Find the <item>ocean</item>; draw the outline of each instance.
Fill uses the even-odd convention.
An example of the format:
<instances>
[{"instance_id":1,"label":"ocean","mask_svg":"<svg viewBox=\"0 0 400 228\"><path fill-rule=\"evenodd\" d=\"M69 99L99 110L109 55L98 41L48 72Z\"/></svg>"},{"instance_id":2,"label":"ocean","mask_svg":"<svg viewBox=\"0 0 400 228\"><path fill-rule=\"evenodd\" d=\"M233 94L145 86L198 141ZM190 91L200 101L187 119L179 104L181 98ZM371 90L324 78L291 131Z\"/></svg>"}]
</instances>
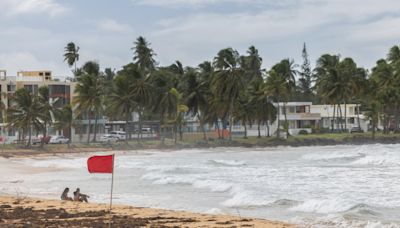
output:
<instances>
[{"instance_id":1,"label":"ocean","mask_svg":"<svg viewBox=\"0 0 400 228\"><path fill-rule=\"evenodd\" d=\"M284 221L306 227L400 227L400 145L371 145L302 147L252 148L230 148L196 149L173 151L156 151L158 150L116 152L114 182L114 203L168 209L217 214L228 214ZM86 165L88 155L74 155L50 156L49 157L0 159L0 193L14 194L54 199L58 199L66 186L73 190L79 187L83 193L88 194L92 202L109 203L111 174L89 174Z\"/></svg>"}]
</instances>

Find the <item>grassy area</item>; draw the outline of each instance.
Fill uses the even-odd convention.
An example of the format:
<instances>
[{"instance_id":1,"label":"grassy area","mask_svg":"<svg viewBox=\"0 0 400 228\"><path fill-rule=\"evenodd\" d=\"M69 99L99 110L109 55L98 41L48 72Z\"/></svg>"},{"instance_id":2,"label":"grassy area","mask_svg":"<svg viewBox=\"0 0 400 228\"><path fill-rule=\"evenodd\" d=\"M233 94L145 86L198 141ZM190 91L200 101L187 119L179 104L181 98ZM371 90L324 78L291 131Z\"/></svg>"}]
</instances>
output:
<instances>
[{"instance_id":1,"label":"grassy area","mask_svg":"<svg viewBox=\"0 0 400 228\"><path fill-rule=\"evenodd\" d=\"M184 140L175 144L174 139L165 139L164 144L163 144L158 140L148 140L138 141L134 140L126 142L108 143L73 143L69 148L67 144L49 144L42 147L39 145L34 145L28 148L20 144L4 144L0 145L0 152L24 151L28 150L42 152L46 153L47 152L53 153L58 152L86 152L106 150L125 150L148 149L171 149L208 147L231 146L242 146L246 147L257 146L265 146L265 147L282 145L289 146L301 146L324 145L347 144L380 143L400 143L400 134L388 134L386 135L380 132L377 133L375 140L372 140L372 136L370 132L365 133L336 133L314 134L291 136L287 139L278 139L274 136L268 137L264 136L260 138L253 136L246 138L235 136L230 142L228 138L223 140L212 138L208 141L204 141L202 137L192 137L184 136Z\"/></svg>"}]
</instances>

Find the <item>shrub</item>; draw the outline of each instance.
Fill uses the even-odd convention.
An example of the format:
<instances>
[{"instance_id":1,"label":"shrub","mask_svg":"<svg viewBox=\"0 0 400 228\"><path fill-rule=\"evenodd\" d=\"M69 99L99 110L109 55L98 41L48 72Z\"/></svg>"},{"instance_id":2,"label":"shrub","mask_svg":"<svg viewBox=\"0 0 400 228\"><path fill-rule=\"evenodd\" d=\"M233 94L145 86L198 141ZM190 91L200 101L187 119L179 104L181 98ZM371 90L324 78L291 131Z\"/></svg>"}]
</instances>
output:
<instances>
[{"instance_id":1,"label":"shrub","mask_svg":"<svg viewBox=\"0 0 400 228\"><path fill-rule=\"evenodd\" d=\"M300 130L298 134L302 135L306 135L309 133L305 130Z\"/></svg>"}]
</instances>

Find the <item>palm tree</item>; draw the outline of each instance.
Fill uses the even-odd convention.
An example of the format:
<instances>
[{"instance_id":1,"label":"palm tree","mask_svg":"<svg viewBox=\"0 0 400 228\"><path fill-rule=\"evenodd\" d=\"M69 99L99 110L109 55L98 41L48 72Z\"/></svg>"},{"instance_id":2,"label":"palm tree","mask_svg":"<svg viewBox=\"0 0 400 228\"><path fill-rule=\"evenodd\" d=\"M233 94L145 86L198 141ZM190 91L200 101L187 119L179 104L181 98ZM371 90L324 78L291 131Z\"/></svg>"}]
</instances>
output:
<instances>
[{"instance_id":1,"label":"palm tree","mask_svg":"<svg viewBox=\"0 0 400 228\"><path fill-rule=\"evenodd\" d=\"M246 82L249 82L262 80L262 71L261 67L262 63L262 59L259 54L257 49L253 46L250 46L248 50L247 51L248 56L242 56L242 60L241 63L243 64L242 68L244 68L246 77Z\"/></svg>"},{"instance_id":2,"label":"palm tree","mask_svg":"<svg viewBox=\"0 0 400 228\"><path fill-rule=\"evenodd\" d=\"M103 93L102 80L99 74L99 67L97 63L93 62L87 62L83 67L83 74L78 76L77 80L78 82L75 88L76 97L74 101L77 106L75 110L77 111L77 116L83 114L84 111L87 115L88 121L88 138L87 143L91 142L90 141L91 119L93 115L95 118L94 134L93 141L96 141L97 125L98 118L103 108Z\"/></svg>"},{"instance_id":3,"label":"palm tree","mask_svg":"<svg viewBox=\"0 0 400 228\"><path fill-rule=\"evenodd\" d=\"M153 93L153 98L151 104L151 110L159 115L160 125L160 136L162 143L164 143L165 137L165 133L167 125L168 125L166 121L170 114L176 112L175 100L174 95L170 93L171 89L175 87L172 86L172 80L171 80L174 76L169 69L165 68L161 68L156 71L150 76L150 82L154 89Z\"/></svg>"},{"instance_id":4,"label":"palm tree","mask_svg":"<svg viewBox=\"0 0 400 228\"><path fill-rule=\"evenodd\" d=\"M335 118L336 112L336 105L338 102L341 92L342 87L340 83L340 77L338 68L340 61L340 57L336 55L325 54L320 57L317 61L317 65L315 69L315 73L314 77L316 78L316 85L317 93L323 102L333 105L334 109L332 119L332 126L331 124L332 132L334 129ZM341 107L338 105L338 109Z\"/></svg>"},{"instance_id":5,"label":"palm tree","mask_svg":"<svg viewBox=\"0 0 400 228\"><path fill-rule=\"evenodd\" d=\"M54 123L54 115L55 109L53 105L54 101L51 100L50 95L49 89L47 86L43 86L39 88L38 93L38 99L40 103L40 108L43 115L43 126L44 124L43 133L43 137L44 139L47 135L47 131L48 125L50 125L53 121ZM44 142L44 140L41 141L41 146L43 146Z\"/></svg>"},{"instance_id":6,"label":"palm tree","mask_svg":"<svg viewBox=\"0 0 400 228\"><path fill-rule=\"evenodd\" d=\"M150 81L152 79L148 76L144 75L139 72L137 72L139 76L137 79L136 77L134 81L131 85L131 89L130 90L132 94L134 100L137 104L138 109L137 109L139 117L139 127L138 136L142 137L142 133L143 113L145 108L150 106L150 105L152 101L153 90L153 86Z\"/></svg>"},{"instance_id":7,"label":"palm tree","mask_svg":"<svg viewBox=\"0 0 400 228\"><path fill-rule=\"evenodd\" d=\"M152 72L155 68L156 66L156 62L154 59L155 54L153 50L149 47L150 43L146 41L145 37L139 36L135 42L134 43L135 46L130 49L134 50L134 55L133 59L134 63L138 65L139 69L145 74Z\"/></svg>"},{"instance_id":8,"label":"palm tree","mask_svg":"<svg viewBox=\"0 0 400 228\"><path fill-rule=\"evenodd\" d=\"M252 122L254 117L253 113L249 112L249 110L254 110L254 105L253 107L249 100L249 96L247 94L242 96L235 102L234 119L235 122L241 122L241 125L245 126L244 127L244 138L247 139L247 124L253 125L252 124Z\"/></svg>"},{"instance_id":9,"label":"palm tree","mask_svg":"<svg viewBox=\"0 0 400 228\"><path fill-rule=\"evenodd\" d=\"M275 121L277 112L272 102L272 88L267 88L267 84L262 80L258 81L253 81L250 86L249 91L250 101L251 107L253 111L254 118L257 122L258 128L258 137L261 138L260 125L265 123L267 126L268 137L270 136L269 133L270 133L269 124ZM271 92L267 90L270 89ZM268 81L271 82L273 81Z\"/></svg>"},{"instance_id":10,"label":"palm tree","mask_svg":"<svg viewBox=\"0 0 400 228\"><path fill-rule=\"evenodd\" d=\"M207 100L211 93L209 89L209 81L205 79L204 71L197 72L195 69L189 68L186 73L182 84L183 84L182 89L184 99L185 97L185 102L188 108L189 108L189 112L193 117L197 116L198 117L203 134L203 139L206 140L207 138L204 126L205 122L204 118L207 104Z\"/></svg>"},{"instance_id":11,"label":"palm tree","mask_svg":"<svg viewBox=\"0 0 400 228\"><path fill-rule=\"evenodd\" d=\"M125 120L125 124L126 142L127 144L128 136L128 123L131 118L132 114L137 106L132 90L133 79L132 75L118 74L118 76L114 78L113 83L114 84L112 92L109 95L107 99L107 104L109 116L117 117L121 117Z\"/></svg>"},{"instance_id":12,"label":"palm tree","mask_svg":"<svg viewBox=\"0 0 400 228\"><path fill-rule=\"evenodd\" d=\"M172 88L169 92L167 97L169 101L168 101L170 105L175 106L175 110L169 113L170 117L171 118L174 125L175 143L176 145L177 141L178 131L178 126L180 129L184 120L184 114L188 111L188 107L184 104L184 101L181 93L180 93L174 88Z\"/></svg>"},{"instance_id":13,"label":"palm tree","mask_svg":"<svg viewBox=\"0 0 400 228\"><path fill-rule=\"evenodd\" d=\"M391 109L393 109L393 104L397 104L399 97L399 79L395 76L395 71L392 65L385 60L381 59L382 60L378 60L377 65L372 69L372 73L370 78L371 84L375 85L374 92L376 96L376 100L380 102L381 111L383 115L383 119L384 133L388 133L390 114Z\"/></svg>"},{"instance_id":14,"label":"palm tree","mask_svg":"<svg viewBox=\"0 0 400 228\"><path fill-rule=\"evenodd\" d=\"M38 131L42 131L44 127L43 125L43 121L46 117L42 112L40 102L37 96L35 96L25 88L22 88L17 90L11 99L11 107L9 107L7 111L8 127L14 127L23 131L22 137L25 137L25 134L28 133L28 140L26 145L28 148L31 144L32 130Z\"/></svg>"},{"instance_id":15,"label":"palm tree","mask_svg":"<svg viewBox=\"0 0 400 228\"><path fill-rule=\"evenodd\" d=\"M66 61L69 67L75 66L74 67L74 75L76 76L77 71L76 62L79 61L79 47L74 44L76 43L71 42L70 41L64 49L65 50L64 57L64 61Z\"/></svg>"},{"instance_id":16,"label":"palm tree","mask_svg":"<svg viewBox=\"0 0 400 228\"><path fill-rule=\"evenodd\" d=\"M286 135L289 136L289 124L287 120L287 116L286 103L288 102L292 95L294 91L296 85L295 84L295 77L297 73L297 70L295 70L296 65L293 60L288 59L284 59L279 62L280 63L273 65L272 69L276 77L280 77L283 84L285 88L279 92L282 100L283 100L283 112L285 120L285 123ZM281 85L276 85L279 86Z\"/></svg>"},{"instance_id":17,"label":"palm tree","mask_svg":"<svg viewBox=\"0 0 400 228\"><path fill-rule=\"evenodd\" d=\"M74 120L73 116L73 112L72 108L70 104L68 104L61 108L62 109L57 109L54 113L55 121L54 126L56 129L61 131L67 129L68 133L67 137L71 140L68 141L68 148L72 142L72 128L76 126L76 120Z\"/></svg>"},{"instance_id":18,"label":"palm tree","mask_svg":"<svg viewBox=\"0 0 400 228\"><path fill-rule=\"evenodd\" d=\"M283 77L279 74L273 69L272 69L268 72L268 76L266 80L265 92L267 96L269 95L273 99L274 99L277 104L277 111L278 109L277 116L277 129L276 134L277 138L280 138L280 121L281 109L280 105L281 101L283 98L287 93L287 86L286 82Z\"/></svg>"},{"instance_id":19,"label":"palm tree","mask_svg":"<svg viewBox=\"0 0 400 228\"><path fill-rule=\"evenodd\" d=\"M227 113L229 117L229 140L232 140L233 110L234 112L234 101L239 98L240 93L244 88L243 74L243 70L239 66L239 55L237 51L230 48L219 51L217 55L214 59L215 73L212 84L213 84L213 92L215 97L221 101L228 103L228 108Z\"/></svg>"}]
</instances>

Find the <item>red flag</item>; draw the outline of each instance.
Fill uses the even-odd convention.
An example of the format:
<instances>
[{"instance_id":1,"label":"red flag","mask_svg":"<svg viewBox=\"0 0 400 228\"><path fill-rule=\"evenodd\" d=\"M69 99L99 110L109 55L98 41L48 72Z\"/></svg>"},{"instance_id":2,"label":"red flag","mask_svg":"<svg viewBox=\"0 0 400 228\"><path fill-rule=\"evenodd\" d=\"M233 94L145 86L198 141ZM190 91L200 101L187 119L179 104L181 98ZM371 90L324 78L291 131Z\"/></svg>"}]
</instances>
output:
<instances>
[{"instance_id":1,"label":"red flag","mask_svg":"<svg viewBox=\"0 0 400 228\"><path fill-rule=\"evenodd\" d=\"M93 156L89 158L87 162L88 168L89 173L113 173L113 159L114 155L108 155L106 156Z\"/></svg>"}]
</instances>

